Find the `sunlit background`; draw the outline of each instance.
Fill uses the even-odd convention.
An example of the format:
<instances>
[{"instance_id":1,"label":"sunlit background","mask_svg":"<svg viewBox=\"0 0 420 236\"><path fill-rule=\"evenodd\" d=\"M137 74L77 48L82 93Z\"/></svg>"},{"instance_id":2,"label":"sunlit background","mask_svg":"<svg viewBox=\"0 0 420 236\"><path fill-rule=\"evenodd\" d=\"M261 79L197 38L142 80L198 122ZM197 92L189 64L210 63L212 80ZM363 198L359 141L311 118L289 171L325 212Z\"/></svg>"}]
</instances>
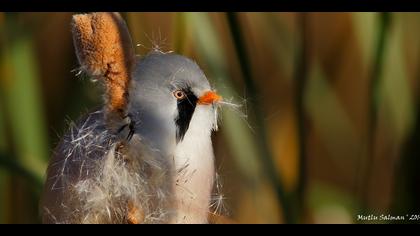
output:
<instances>
[{"instance_id":1,"label":"sunlit background","mask_svg":"<svg viewBox=\"0 0 420 236\"><path fill-rule=\"evenodd\" d=\"M226 99L243 106L237 109L227 108L222 109L220 129L213 137L219 180L215 190L213 209L220 216L217 222L254 223L387 223L396 221L359 221L357 215L402 215L420 212L420 158L419 78L420 74L420 14L407 13L123 13L135 44L137 54L144 55L152 48L158 46L164 51L172 51L193 58L204 70L212 84ZM101 104L101 88L84 77L76 77L78 63L74 52L70 27L71 13L0 13L0 223L39 223L38 202L43 183L46 166L53 149L65 131L69 120L74 120L88 110Z\"/></svg>"}]
</instances>

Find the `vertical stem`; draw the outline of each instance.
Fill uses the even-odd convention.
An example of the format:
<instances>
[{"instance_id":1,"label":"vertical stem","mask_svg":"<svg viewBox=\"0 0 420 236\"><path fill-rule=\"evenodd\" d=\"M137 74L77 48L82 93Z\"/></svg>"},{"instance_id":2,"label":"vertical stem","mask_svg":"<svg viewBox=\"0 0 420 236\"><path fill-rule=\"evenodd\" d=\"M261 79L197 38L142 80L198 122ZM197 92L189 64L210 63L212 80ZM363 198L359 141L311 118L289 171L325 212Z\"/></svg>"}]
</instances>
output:
<instances>
[{"instance_id":1,"label":"vertical stem","mask_svg":"<svg viewBox=\"0 0 420 236\"><path fill-rule=\"evenodd\" d=\"M254 115L253 118L256 124L256 132L259 150L261 154L262 164L268 177L275 189L276 194L283 208L283 217L286 223L296 223L295 217L291 207L289 199L285 191L281 177L278 175L273 162L273 157L269 147L267 137L264 119L263 118L263 112L261 104L259 100L260 96L256 85L252 77L250 61L249 63L245 45L242 39L245 38L239 24L238 17L235 13L227 13L227 18L239 62L243 76L245 85L251 101L250 105Z\"/></svg>"},{"instance_id":2,"label":"vertical stem","mask_svg":"<svg viewBox=\"0 0 420 236\"><path fill-rule=\"evenodd\" d=\"M184 13L178 13L180 12L176 13L175 14L175 24L174 22L175 30L175 35L174 42L175 40L174 47L176 52L181 53L185 52L185 45L184 47L186 35L185 17Z\"/></svg>"},{"instance_id":3,"label":"vertical stem","mask_svg":"<svg viewBox=\"0 0 420 236\"><path fill-rule=\"evenodd\" d=\"M367 133L367 139L368 145L366 165L362 174L363 175L361 181L362 187L361 206L362 213L367 213L368 208L369 206L368 202L369 198L369 184L371 180L372 176L372 170L374 159L375 136L377 127L376 126L378 109L379 97L378 88L381 82L385 47L386 42L389 30L391 19L390 13L380 13L380 28L378 32L377 39L377 46L375 50L374 62L371 75L369 87L368 89L369 93L369 113Z\"/></svg>"},{"instance_id":4,"label":"vertical stem","mask_svg":"<svg viewBox=\"0 0 420 236\"><path fill-rule=\"evenodd\" d=\"M298 27L300 30L300 45L297 46L298 53L297 53L294 73L295 91L294 96L295 94L295 108L297 123L298 134L299 156L299 173L297 186L296 190L297 198L297 206L299 214L299 218L303 219L304 209L305 198L304 200L306 185L306 167L307 163L306 152L306 139L305 141L306 133L305 124L304 95L305 88L307 77L308 58L307 51L307 17L308 17L307 13L298 13Z\"/></svg>"}]
</instances>

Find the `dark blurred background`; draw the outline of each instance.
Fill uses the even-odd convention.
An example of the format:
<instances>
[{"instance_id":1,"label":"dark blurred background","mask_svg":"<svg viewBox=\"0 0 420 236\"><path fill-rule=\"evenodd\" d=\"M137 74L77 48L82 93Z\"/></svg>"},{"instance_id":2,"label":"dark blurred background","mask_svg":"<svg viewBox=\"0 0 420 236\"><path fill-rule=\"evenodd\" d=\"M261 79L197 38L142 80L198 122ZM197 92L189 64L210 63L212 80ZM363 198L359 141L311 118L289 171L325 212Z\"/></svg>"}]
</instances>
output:
<instances>
[{"instance_id":1,"label":"dark blurred background","mask_svg":"<svg viewBox=\"0 0 420 236\"><path fill-rule=\"evenodd\" d=\"M219 194L214 196L214 211L237 223L393 223L397 221L359 221L357 215L381 214L393 216L419 213L420 184L419 159L420 147L419 86L420 66L420 14L412 13L121 13L127 22L138 54L144 55L152 48L158 46L164 51L172 51L193 58L203 69L212 83L226 100L243 106L237 109L228 107L222 108L220 130L214 134ZM91 108L101 104L101 89L86 78L76 77L78 63L73 48L70 27L71 13L0 13L0 223L40 223L37 206L47 164L52 151L70 122Z\"/></svg>"}]
</instances>

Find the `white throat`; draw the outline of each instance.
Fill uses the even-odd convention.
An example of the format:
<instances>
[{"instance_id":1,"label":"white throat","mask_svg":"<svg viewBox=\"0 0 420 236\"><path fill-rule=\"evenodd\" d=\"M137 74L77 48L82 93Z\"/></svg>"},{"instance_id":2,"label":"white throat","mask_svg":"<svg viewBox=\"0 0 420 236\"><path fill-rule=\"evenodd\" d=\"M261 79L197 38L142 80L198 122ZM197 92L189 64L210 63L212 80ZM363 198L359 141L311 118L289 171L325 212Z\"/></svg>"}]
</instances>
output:
<instances>
[{"instance_id":1,"label":"white throat","mask_svg":"<svg viewBox=\"0 0 420 236\"><path fill-rule=\"evenodd\" d=\"M214 157L211 139L211 132L215 121L211 118L215 115L210 107L197 105L188 129L182 141L176 146L174 158L175 173L174 186L176 198L175 202L177 211L177 215L172 223L207 223L207 216L209 209L211 194L214 178Z\"/></svg>"}]
</instances>

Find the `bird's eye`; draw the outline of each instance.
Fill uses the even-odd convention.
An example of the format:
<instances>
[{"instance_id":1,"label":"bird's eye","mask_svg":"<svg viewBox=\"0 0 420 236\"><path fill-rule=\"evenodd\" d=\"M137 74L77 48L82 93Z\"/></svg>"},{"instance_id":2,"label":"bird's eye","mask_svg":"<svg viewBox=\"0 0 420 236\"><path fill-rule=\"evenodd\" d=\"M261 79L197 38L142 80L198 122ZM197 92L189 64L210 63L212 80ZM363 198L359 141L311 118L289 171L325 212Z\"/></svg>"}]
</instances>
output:
<instances>
[{"instance_id":1,"label":"bird's eye","mask_svg":"<svg viewBox=\"0 0 420 236\"><path fill-rule=\"evenodd\" d=\"M184 99L186 97L186 93L185 95L184 91L180 90L177 90L173 92L174 97L179 100Z\"/></svg>"}]
</instances>

